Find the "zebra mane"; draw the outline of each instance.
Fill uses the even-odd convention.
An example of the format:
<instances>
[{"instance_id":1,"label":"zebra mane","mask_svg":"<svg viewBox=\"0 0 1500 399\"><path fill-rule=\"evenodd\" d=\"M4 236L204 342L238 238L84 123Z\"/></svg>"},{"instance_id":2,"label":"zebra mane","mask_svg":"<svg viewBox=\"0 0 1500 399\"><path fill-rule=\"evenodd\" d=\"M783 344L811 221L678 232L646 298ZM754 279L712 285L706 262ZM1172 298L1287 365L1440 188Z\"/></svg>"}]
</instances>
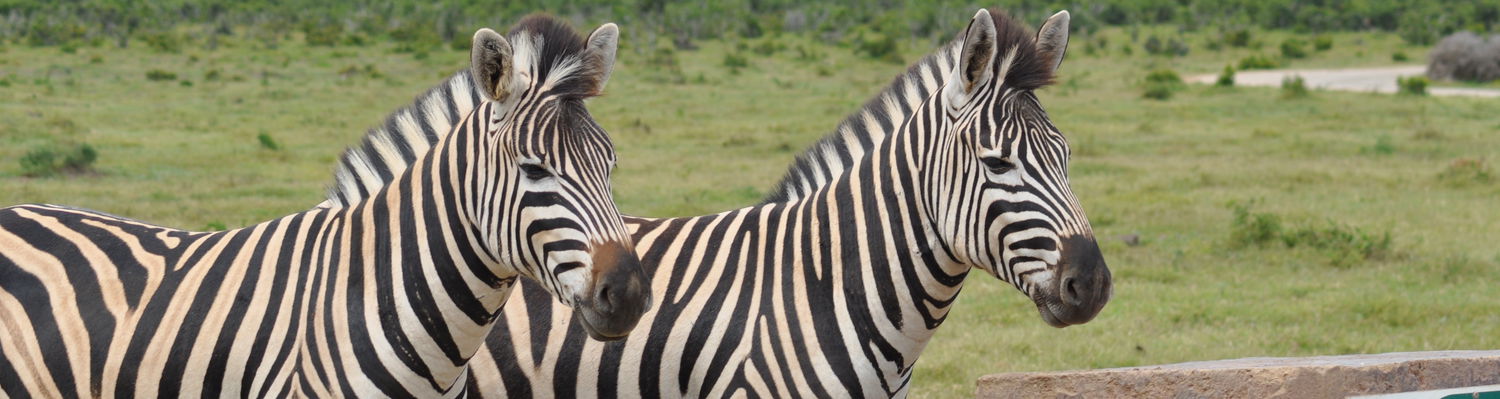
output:
<instances>
[{"instance_id":1,"label":"zebra mane","mask_svg":"<svg viewBox=\"0 0 1500 399\"><path fill-rule=\"evenodd\" d=\"M805 196L833 181L898 128L924 100L941 87L956 61L963 32L958 37L913 64L858 110L848 116L830 133L798 155L784 176L761 203L789 202ZM1038 52L1033 31L992 7L990 12L997 30L997 48L1003 51L1015 47L1017 54L1002 84L1021 90L1033 90L1052 83L1053 71L1046 61L1052 58ZM992 66L999 77L1000 62Z\"/></svg>"},{"instance_id":2,"label":"zebra mane","mask_svg":"<svg viewBox=\"0 0 1500 399\"><path fill-rule=\"evenodd\" d=\"M413 102L387 116L383 123L368 130L358 145L347 148L340 157L334 173L334 181L327 191L326 200L317 207L344 207L368 197L395 179L419 156L424 153L466 115L487 99L473 83L469 69L465 68L418 96ZM585 39L565 23L551 16L535 14L524 18L508 32L507 37L514 47L514 61L530 63L536 73L534 80L554 82L549 91L567 98L584 98L597 95L597 85L587 80L574 78L594 72L598 62L580 56L586 47Z\"/></svg>"}]
</instances>

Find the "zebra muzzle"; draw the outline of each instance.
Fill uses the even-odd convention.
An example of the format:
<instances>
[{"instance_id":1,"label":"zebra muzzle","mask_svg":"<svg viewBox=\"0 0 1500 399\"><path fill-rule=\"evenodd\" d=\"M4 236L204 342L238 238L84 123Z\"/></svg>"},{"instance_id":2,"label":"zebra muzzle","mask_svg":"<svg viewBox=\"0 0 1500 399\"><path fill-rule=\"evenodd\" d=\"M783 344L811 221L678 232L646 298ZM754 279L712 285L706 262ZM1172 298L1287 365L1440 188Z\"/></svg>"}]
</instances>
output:
<instances>
[{"instance_id":1,"label":"zebra muzzle","mask_svg":"<svg viewBox=\"0 0 1500 399\"><path fill-rule=\"evenodd\" d=\"M632 250L617 242L598 244L592 252L594 282L585 301L580 303L574 314L592 338L603 341L622 339L628 335L652 304L649 282L638 258Z\"/></svg>"}]
</instances>

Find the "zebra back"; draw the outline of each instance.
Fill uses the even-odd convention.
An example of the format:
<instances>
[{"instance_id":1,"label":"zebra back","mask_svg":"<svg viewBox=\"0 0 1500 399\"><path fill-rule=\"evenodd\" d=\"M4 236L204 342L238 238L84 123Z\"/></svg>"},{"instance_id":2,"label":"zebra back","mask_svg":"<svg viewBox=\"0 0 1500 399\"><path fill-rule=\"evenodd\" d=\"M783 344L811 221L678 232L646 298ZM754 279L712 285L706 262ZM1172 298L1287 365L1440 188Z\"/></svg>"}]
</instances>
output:
<instances>
[{"instance_id":1,"label":"zebra back","mask_svg":"<svg viewBox=\"0 0 1500 399\"><path fill-rule=\"evenodd\" d=\"M766 203L787 202L800 198L834 180L910 116L913 109L941 86L957 55L956 46L951 42L920 59L857 110L846 117L838 126L796 157L786 173L762 202ZM319 206L343 207L365 198L385 185L409 165L414 158L438 139L439 134L450 129L452 124L478 104L482 94L476 92L467 69L456 73L416 98L411 104L388 115L383 123L368 130L358 145L345 149L336 167L334 181L328 189L326 202Z\"/></svg>"}]
</instances>

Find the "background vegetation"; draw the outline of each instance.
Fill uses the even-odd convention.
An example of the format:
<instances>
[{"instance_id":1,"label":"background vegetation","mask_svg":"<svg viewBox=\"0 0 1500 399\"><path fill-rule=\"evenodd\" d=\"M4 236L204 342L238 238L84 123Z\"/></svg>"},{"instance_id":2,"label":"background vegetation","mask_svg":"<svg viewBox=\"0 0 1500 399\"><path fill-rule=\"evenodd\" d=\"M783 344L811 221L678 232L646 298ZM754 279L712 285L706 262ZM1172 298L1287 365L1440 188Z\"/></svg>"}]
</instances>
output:
<instances>
[{"instance_id":1,"label":"background vegetation","mask_svg":"<svg viewBox=\"0 0 1500 399\"><path fill-rule=\"evenodd\" d=\"M1182 84L1179 77L1262 67L1325 68L1423 62L1430 49L1400 29L1414 8L1452 9L1438 19L1493 30L1493 2L1379 3L1221 2L1179 6L1179 2L1109 1L1070 6L1079 20L1058 84L1038 93L1073 147L1071 178L1116 277L1116 297L1095 322L1059 330L1046 327L1023 296L982 273L972 276L955 310L920 361L913 390L917 397L959 397L972 392L974 378L986 373L1127 366L1253 356L1292 356L1444 349L1492 349L1499 346L1500 304L1492 295L1500 279L1500 223L1495 223L1500 122L1493 100L1282 89ZM0 204L47 202L85 207L178 227L213 230L240 226L304 209L320 201L338 153L388 113L466 63L467 33L480 26L502 27L524 12L547 8L581 22L617 16L628 39L607 94L589 106L618 145L617 199L630 215L693 216L757 202L795 156L942 38L951 37L973 12L970 6L856 2L802 7L789 2L728 3L729 14L675 2L630 3L610 8L580 0L560 9L532 1L492 7L463 4L166 1L109 8L107 1L0 1L6 37L0 41ZM82 33L52 41L32 39L35 24L78 22ZM1054 9L1050 2L1004 3L1034 25ZM694 20L715 28L692 31Z\"/></svg>"}]
</instances>

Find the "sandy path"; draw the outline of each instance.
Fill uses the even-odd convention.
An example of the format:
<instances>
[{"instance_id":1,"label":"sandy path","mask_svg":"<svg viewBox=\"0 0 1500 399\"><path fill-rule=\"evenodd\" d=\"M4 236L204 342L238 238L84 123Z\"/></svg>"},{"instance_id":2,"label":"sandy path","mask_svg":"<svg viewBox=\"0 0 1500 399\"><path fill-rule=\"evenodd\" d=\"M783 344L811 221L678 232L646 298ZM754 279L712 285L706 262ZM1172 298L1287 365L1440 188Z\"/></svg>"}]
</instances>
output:
<instances>
[{"instance_id":1,"label":"sandy path","mask_svg":"<svg viewBox=\"0 0 1500 399\"><path fill-rule=\"evenodd\" d=\"M1266 70L1238 71L1235 76L1235 84L1243 86L1280 86L1283 79L1290 76L1299 75L1303 77L1308 87L1329 90L1389 93L1397 92L1396 78L1400 76L1416 76L1425 74L1425 66L1397 66L1390 67L1347 69ZM1500 97L1500 90L1480 88L1428 87L1429 94L1437 96L1455 96ZM1188 82L1211 84L1216 81L1218 75L1197 75L1188 77Z\"/></svg>"}]
</instances>

